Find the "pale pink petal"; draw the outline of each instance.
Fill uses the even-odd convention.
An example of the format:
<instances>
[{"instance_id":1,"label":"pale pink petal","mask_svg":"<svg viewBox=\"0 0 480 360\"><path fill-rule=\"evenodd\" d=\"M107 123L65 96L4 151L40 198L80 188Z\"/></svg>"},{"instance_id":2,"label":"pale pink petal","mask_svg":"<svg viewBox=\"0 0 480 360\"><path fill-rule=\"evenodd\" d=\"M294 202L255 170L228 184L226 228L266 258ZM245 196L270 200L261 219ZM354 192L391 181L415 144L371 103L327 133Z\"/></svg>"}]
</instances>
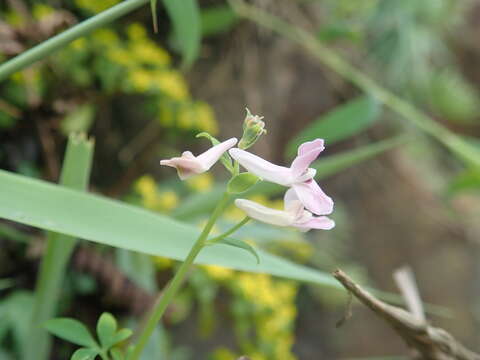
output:
<instances>
[{"instance_id":1,"label":"pale pink petal","mask_svg":"<svg viewBox=\"0 0 480 360\"><path fill-rule=\"evenodd\" d=\"M304 206L302 202L301 202L295 192L292 188L291 188L286 191L286 192L284 196L284 205L285 211L286 211L292 214L296 220L297 219L299 218L303 215L304 211Z\"/></svg>"},{"instance_id":2,"label":"pale pink petal","mask_svg":"<svg viewBox=\"0 0 480 360\"><path fill-rule=\"evenodd\" d=\"M313 150L319 151L317 155L322 151L324 150L324 140L319 138L312 141L301 144L298 149L298 156L304 155L305 154Z\"/></svg>"},{"instance_id":3,"label":"pale pink petal","mask_svg":"<svg viewBox=\"0 0 480 360\"><path fill-rule=\"evenodd\" d=\"M182 157L176 157L166 160L161 160L160 163L161 165L168 166L176 168L180 179L184 180L196 174L202 173L202 172L206 171L200 162L195 158L191 152L187 151L182 154Z\"/></svg>"},{"instance_id":4,"label":"pale pink petal","mask_svg":"<svg viewBox=\"0 0 480 360\"><path fill-rule=\"evenodd\" d=\"M325 216L321 216L319 217L313 217L309 220L306 222L293 224L293 226L305 232L311 229L319 229L328 230L332 229L335 225L335 222L329 218Z\"/></svg>"},{"instance_id":5,"label":"pale pink petal","mask_svg":"<svg viewBox=\"0 0 480 360\"><path fill-rule=\"evenodd\" d=\"M318 156L324 149L324 143L323 139L316 139L316 140L302 144L298 150L298 155L291 164L291 168L293 176L297 177L301 175L308 169L310 165Z\"/></svg>"},{"instance_id":6,"label":"pale pink petal","mask_svg":"<svg viewBox=\"0 0 480 360\"><path fill-rule=\"evenodd\" d=\"M205 171L209 170L220 158L223 154L225 152L229 149L233 147L237 142L237 138L232 138L212 147L205 152L197 156L198 160L206 170Z\"/></svg>"},{"instance_id":7,"label":"pale pink petal","mask_svg":"<svg viewBox=\"0 0 480 360\"><path fill-rule=\"evenodd\" d=\"M247 215L253 219L266 223L279 226L291 226L294 220L293 216L287 212L273 209L264 206L255 202L249 200L243 199L235 199L235 205L242 210L247 213Z\"/></svg>"},{"instance_id":8,"label":"pale pink petal","mask_svg":"<svg viewBox=\"0 0 480 360\"><path fill-rule=\"evenodd\" d=\"M291 170L285 167L276 165L246 151L236 148L229 150L230 155L246 169L250 172L264 180L279 184L285 186L290 186L292 181Z\"/></svg>"},{"instance_id":9,"label":"pale pink petal","mask_svg":"<svg viewBox=\"0 0 480 360\"><path fill-rule=\"evenodd\" d=\"M305 207L307 209L313 213L317 215L325 215L330 214L333 210L333 200L324 193L319 186L315 181L314 179L301 183L296 183L291 186L295 191L296 194Z\"/></svg>"}]
</instances>

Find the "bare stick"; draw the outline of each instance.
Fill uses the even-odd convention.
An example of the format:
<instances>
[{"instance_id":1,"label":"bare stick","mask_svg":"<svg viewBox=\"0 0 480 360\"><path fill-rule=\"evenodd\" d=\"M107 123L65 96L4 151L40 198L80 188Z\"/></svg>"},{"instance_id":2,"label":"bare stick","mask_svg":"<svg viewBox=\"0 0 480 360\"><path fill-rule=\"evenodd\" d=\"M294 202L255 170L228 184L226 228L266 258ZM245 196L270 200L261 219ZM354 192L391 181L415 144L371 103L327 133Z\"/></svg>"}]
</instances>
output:
<instances>
[{"instance_id":1,"label":"bare stick","mask_svg":"<svg viewBox=\"0 0 480 360\"><path fill-rule=\"evenodd\" d=\"M336 270L333 275L348 291L376 314L388 322L397 333L415 353L414 359L435 360L480 360L480 355L472 352L456 341L452 335L440 328L433 327L425 321L419 319L410 313L400 308L384 303L362 288L357 284L346 274L340 270Z\"/></svg>"}]
</instances>

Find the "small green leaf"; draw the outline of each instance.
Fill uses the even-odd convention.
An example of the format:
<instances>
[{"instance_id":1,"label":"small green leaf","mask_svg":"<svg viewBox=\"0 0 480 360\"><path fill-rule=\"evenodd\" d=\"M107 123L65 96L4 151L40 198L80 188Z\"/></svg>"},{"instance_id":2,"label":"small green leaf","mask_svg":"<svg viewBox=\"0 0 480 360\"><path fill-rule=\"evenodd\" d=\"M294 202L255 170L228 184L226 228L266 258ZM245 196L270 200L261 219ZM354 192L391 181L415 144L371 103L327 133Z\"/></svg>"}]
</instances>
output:
<instances>
[{"instance_id":1,"label":"small green leaf","mask_svg":"<svg viewBox=\"0 0 480 360\"><path fill-rule=\"evenodd\" d=\"M117 329L117 323L115 319L112 314L105 312L100 317L97 323L97 331L98 337L103 348L106 349L110 348L113 344L114 337Z\"/></svg>"},{"instance_id":2,"label":"small green leaf","mask_svg":"<svg viewBox=\"0 0 480 360\"><path fill-rule=\"evenodd\" d=\"M88 348L82 348L75 351L71 358L71 360L94 360L99 353L97 350Z\"/></svg>"},{"instance_id":3,"label":"small green leaf","mask_svg":"<svg viewBox=\"0 0 480 360\"><path fill-rule=\"evenodd\" d=\"M175 41L178 46L183 58L182 67L187 68L192 65L198 55L201 42L201 28L199 7L196 0L162 0L173 25L173 32Z\"/></svg>"},{"instance_id":4,"label":"small green leaf","mask_svg":"<svg viewBox=\"0 0 480 360\"><path fill-rule=\"evenodd\" d=\"M112 346L123 341L127 339L133 334L132 330L124 328L125 329L122 329L117 332L112 340L112 342L111 346Z\"/></svg>"},{"instance_id":5,"label":"small green leaf","mask_svg":"<svg viewBox=\"0 0 480 360\"><path fill-rule=\"evenodd\" d=\"M48 331L61 338L68 341L78 345L89 347L94 347L98 346L98 345L91 335L87 328L80 322L74 319L68 318L58 318L49 320L45 323L45 327Z\"/></svg>"},{"instance_id":6,"label":"small green leaf","mask_svg":"<svg viewBox=\"0 0 480 360\"><path fill-rule=\"evenodd\" d=\"M216 244L223 244L231 246L245 250L251 254L256 258L257 264L261 263L260 262L260 258L254 247L242 240L235 239L231 238L224 238L215 243Z\"/></svg>"},{"instance_id":7,"label":"small green leaf","mask_svg":"<svg viewBox=\"0 0 480 360\"><path fill-rule=\"evenodd\" d=\"M326 114L321 116L315 120L308 126L301 131L287 146L287 155L294 156L297 150L298 146L307 141L313 140L316 138L323 138L327 146L339 141L343 140L364 130L371 126L379 117L380 111L380 107L377 101L370 97L360 97L336 108Z\"/></svg>"},{"instance_id":8,"label":"small green leaf","mask_svg":"<svg viewBox=\"0 0 480 360\"><path fill-rule=\"evenodd\" d=\"M124 360L124 356L120 349L118 348L112 348L110 351L111 357L112 355L113 360Z\"/></svg>"},{"instance_id":9,"label":"small green leaf","mask_svg":"<svg viewBox=\"0 0 480 360\"><path fill-rule=\"evenodd\" d=\"M227 191L231 194L239 194L244 192L248 190L258 182L260 178L251 173L245 172L239 174L235 176L228 182L227 187Z\"/></svg>"},{"instance_id":10,"label":"small green leaf","mask_svg":"<svg viewBox=\"0 0 480 360\"><path fill-rule=\"evenodd\" d=\"M234 169L233 167L232 160L228 152L225 152L221 157L220 159L222 163L230 173L233 173ZM203 138L209 139L213 146L217 145L221 142L220 141L208 133L206 132L202 132L198 134L197 133L196 138Z\"/></svg>"}]
</instances>

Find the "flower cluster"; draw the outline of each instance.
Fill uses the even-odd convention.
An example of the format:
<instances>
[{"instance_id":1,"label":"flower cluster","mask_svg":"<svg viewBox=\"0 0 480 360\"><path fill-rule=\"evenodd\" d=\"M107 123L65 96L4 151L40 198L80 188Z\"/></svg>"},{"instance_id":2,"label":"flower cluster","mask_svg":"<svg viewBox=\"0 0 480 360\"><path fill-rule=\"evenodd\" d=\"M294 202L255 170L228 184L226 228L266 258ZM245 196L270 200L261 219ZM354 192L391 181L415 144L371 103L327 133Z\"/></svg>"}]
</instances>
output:
<instances>
[{"instance_id":1,"label":"flower cluster","mask_svg":"<svg viewBox=\"0 0 480 360\"><path fill-rule=\"evenodd\" d=\"M297 156L293 161L290 167L278 166L240 148L245 146L233 147L238 143L235 137L215 145L202 154L195 156L189 151L184 152L181 157L176 157L166 160L161 160L160 164L176 168L179 176L182 180L209 170L226 152L239 164L251 173L264 180L288 187L284 197L284 210L272 209L247 199L235 199L235 205L246 213L249 217L262 222L278 226L295 227L302 231L307 231L311 229L320 229L329 230L335 226L334 221L324 215L332 213L334 204L331 198L324 193L314 178L317 171L309 166L324 149L324 139L317 139L300 145ZM245 140L248 136L248 147L252 145L265 130L261 117L253 116L248 112L244 125L244 135L238 144L245 144Z\"/></svg>"}]
</instances>

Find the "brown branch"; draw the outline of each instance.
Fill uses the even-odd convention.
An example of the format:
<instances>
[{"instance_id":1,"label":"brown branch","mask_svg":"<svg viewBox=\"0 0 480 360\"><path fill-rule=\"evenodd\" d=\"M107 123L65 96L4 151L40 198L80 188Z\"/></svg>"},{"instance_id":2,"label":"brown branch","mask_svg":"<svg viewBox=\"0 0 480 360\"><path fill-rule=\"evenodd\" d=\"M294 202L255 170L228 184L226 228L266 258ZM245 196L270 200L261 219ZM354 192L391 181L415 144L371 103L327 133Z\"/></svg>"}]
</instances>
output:
<instances>
[{"instance_id":1,"label":"brown branch","mask_svg":"<svg viewBox=\"0 0 480 360\"><path fill-rule=\"evenodd\" d=\"M388 322L397 333L415 353L414 359L435 360L480 360L480 355L472 352L459 343L455 338L443 329L434 327L427 323L416 318L411 314L403 309L384 303L362 288L341 270L336 270L333 275L348 291L376 314Z\"/></svg>"}]
</instances>

